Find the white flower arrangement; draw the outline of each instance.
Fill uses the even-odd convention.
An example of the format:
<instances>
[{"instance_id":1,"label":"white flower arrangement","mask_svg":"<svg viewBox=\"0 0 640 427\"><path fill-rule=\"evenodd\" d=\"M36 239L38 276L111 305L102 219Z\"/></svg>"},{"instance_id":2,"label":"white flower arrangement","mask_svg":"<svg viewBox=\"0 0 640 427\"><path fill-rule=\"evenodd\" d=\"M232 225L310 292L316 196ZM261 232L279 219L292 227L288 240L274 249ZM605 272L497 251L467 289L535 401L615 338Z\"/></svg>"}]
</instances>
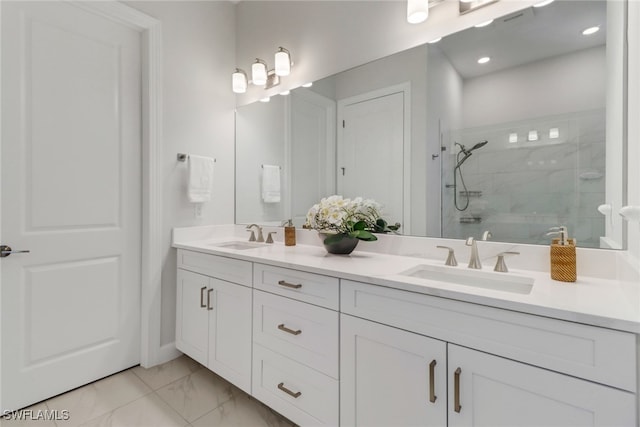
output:
<instances>
[{"instance_id":1,"label":"white flower arrangement","mask_svg":"<svg viewBox=\"0 0 640 427\"><path fill-rule=\"evenodd\" d=\"M333 234L324 243L338 241L345 237L350 237L368 241L374 241L378 238L372 233L383 233L397 230L401 227L399 223L389 226L385 220L381 218L382 206L376 201L359 197L352 199L344 198L338 194L329 197L321 199L320 203L313 205L309 210L306 217L306 222L303 227Z\"/></svg>"}]
</instances>

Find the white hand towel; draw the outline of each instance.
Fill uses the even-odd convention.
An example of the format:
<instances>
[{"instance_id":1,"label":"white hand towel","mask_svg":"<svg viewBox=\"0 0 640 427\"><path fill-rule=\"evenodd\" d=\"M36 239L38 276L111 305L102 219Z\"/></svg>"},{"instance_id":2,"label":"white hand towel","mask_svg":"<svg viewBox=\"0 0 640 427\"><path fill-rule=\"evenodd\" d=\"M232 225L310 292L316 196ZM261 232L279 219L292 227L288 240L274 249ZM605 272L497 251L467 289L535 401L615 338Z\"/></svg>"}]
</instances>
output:
<instances>
[{"instance_id":1,"label":"white hand towel","mask_svg":"<svg viewBox=\"0 0 640 427\"><path fill-rule=\"evenodd\" d=\"M213 181L214 159L207 157L193 155L189 155L189 171L188 194L189 201L193 203L201 203L210 201L211 199Z\"/></svg>"},{"instance_id":2,"label":"white hand towel","mask_svg":"<svg viewBox=\"0 0 640 427\"><path fill-rule=\"evenodd\" d=\"M281 199L280 176L280 167L272 165L263 165L262 178L262 196L264 203L279 203Z\"/></svg>"}]
</instances>

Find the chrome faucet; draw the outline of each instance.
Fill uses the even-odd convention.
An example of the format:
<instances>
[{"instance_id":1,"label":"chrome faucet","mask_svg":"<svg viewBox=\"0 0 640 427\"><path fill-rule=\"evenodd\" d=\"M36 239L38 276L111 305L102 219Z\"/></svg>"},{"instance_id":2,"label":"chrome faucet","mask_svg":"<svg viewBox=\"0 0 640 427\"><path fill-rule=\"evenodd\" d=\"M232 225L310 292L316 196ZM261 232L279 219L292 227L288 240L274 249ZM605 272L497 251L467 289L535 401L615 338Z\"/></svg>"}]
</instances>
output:
<instances>
[{"instance_id":1,"label":"chrome faucet","mask_svg":"<svg viewBox=\"0 0 640 427\"><path fill-rule=\"evenodd\" d=\"M492 233L488 230L487 230L483 232L482 239L484 241L486 241L492 238Z\"/></svg>"},{"instance_id":2,"label":"chrome faucet","mask_svg":"<svg viewBox=\"0 0 640 427\"><path fill-rule=\"evenodd\" d=\"M482 267L478 252L476 240L472 237L468 237L466 241L466 246L471 246L471 253L468 268L475 269L482 269Z\"/></svg>"},{"instance_id":3,"label":"chrome faucet","mask_svg":"<svg viewBox=\"0 0 640 427\"><path fill-rule=\"evenodd\" d=\"M265 242L265 239L264 239L262 227L256 224L251 224L246 227L247 230L251 230L251 235L249 241ZM256 238L252 228L256 226L258 234L257 239Z\"/></svg>"}]
</instances>

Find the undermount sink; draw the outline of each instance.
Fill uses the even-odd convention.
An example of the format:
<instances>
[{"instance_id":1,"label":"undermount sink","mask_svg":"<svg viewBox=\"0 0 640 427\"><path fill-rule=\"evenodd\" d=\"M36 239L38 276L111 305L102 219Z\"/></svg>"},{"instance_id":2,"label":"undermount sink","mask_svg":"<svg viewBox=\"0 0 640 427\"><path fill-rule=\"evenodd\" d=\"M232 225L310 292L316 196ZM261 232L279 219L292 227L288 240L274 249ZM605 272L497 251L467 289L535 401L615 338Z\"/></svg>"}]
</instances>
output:
<instances>
[{"instance_id":1,"label":"undermount sink","mask_svg":"<svg viewBox=\"0 0 640 427\"><path fill-rule=\"evenodd\" d=\"M523 294L530 294L535 280L531 277L515 275L511 273L503 273L470 269L463 267L448 267L428 265L419 265L410 269L400 273L399 275L417 278L466 286Z\"/></svg>"},{"instance_id":2,"label":"undermount sink","mask_svg":"<svg viewBox=\"0 0 640 427\"><path fill-rule=\"evenodd\" d=\"M227 242L215 243L209 245L215 247L231 249L240 250L252 249L262 247L264 247L264 244L257 243L244 241L231 241Z\"/></svg>"}]
</instances>

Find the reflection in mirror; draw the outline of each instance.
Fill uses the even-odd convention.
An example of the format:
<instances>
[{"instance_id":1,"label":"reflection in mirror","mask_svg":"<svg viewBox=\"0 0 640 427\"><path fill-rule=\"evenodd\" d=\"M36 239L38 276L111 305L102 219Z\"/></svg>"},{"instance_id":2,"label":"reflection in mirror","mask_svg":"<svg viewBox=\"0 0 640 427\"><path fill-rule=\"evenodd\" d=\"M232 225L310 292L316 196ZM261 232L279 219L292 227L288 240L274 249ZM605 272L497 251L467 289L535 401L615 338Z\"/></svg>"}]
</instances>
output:
<instances>
[{"instance_id":1,"label":"reflection in mirror","mask_svg":"<svg viewBox=\"0 0 640 427\"><path fill-rule=\"evenodd\" d=\"M278 224L290 217L300 227L308 209L322 197L337 193L347 197L371 197L384 205L386 220L401 223L403 234L454 238L479 237L488 229L497 241L542 244L550 242L545 233L551 226L566 225L581 247L621 247L622 228L617 219L597 212L600 204L622 204L622 169L614 166L622 164L623 49L624 3L600 1L556 1L543 8L530 7L504 17L483 28L473 28L445 37L438 43L416 47L315 82L312 87L295 89L289 96L273 96L270 102L238 107L236 128L236 222ZM273 184L262 165L280 166L276 199L265 197L265 184ZM590 35L581 34L589 26L600 30Z\"/></svg>"}]
</instances>

